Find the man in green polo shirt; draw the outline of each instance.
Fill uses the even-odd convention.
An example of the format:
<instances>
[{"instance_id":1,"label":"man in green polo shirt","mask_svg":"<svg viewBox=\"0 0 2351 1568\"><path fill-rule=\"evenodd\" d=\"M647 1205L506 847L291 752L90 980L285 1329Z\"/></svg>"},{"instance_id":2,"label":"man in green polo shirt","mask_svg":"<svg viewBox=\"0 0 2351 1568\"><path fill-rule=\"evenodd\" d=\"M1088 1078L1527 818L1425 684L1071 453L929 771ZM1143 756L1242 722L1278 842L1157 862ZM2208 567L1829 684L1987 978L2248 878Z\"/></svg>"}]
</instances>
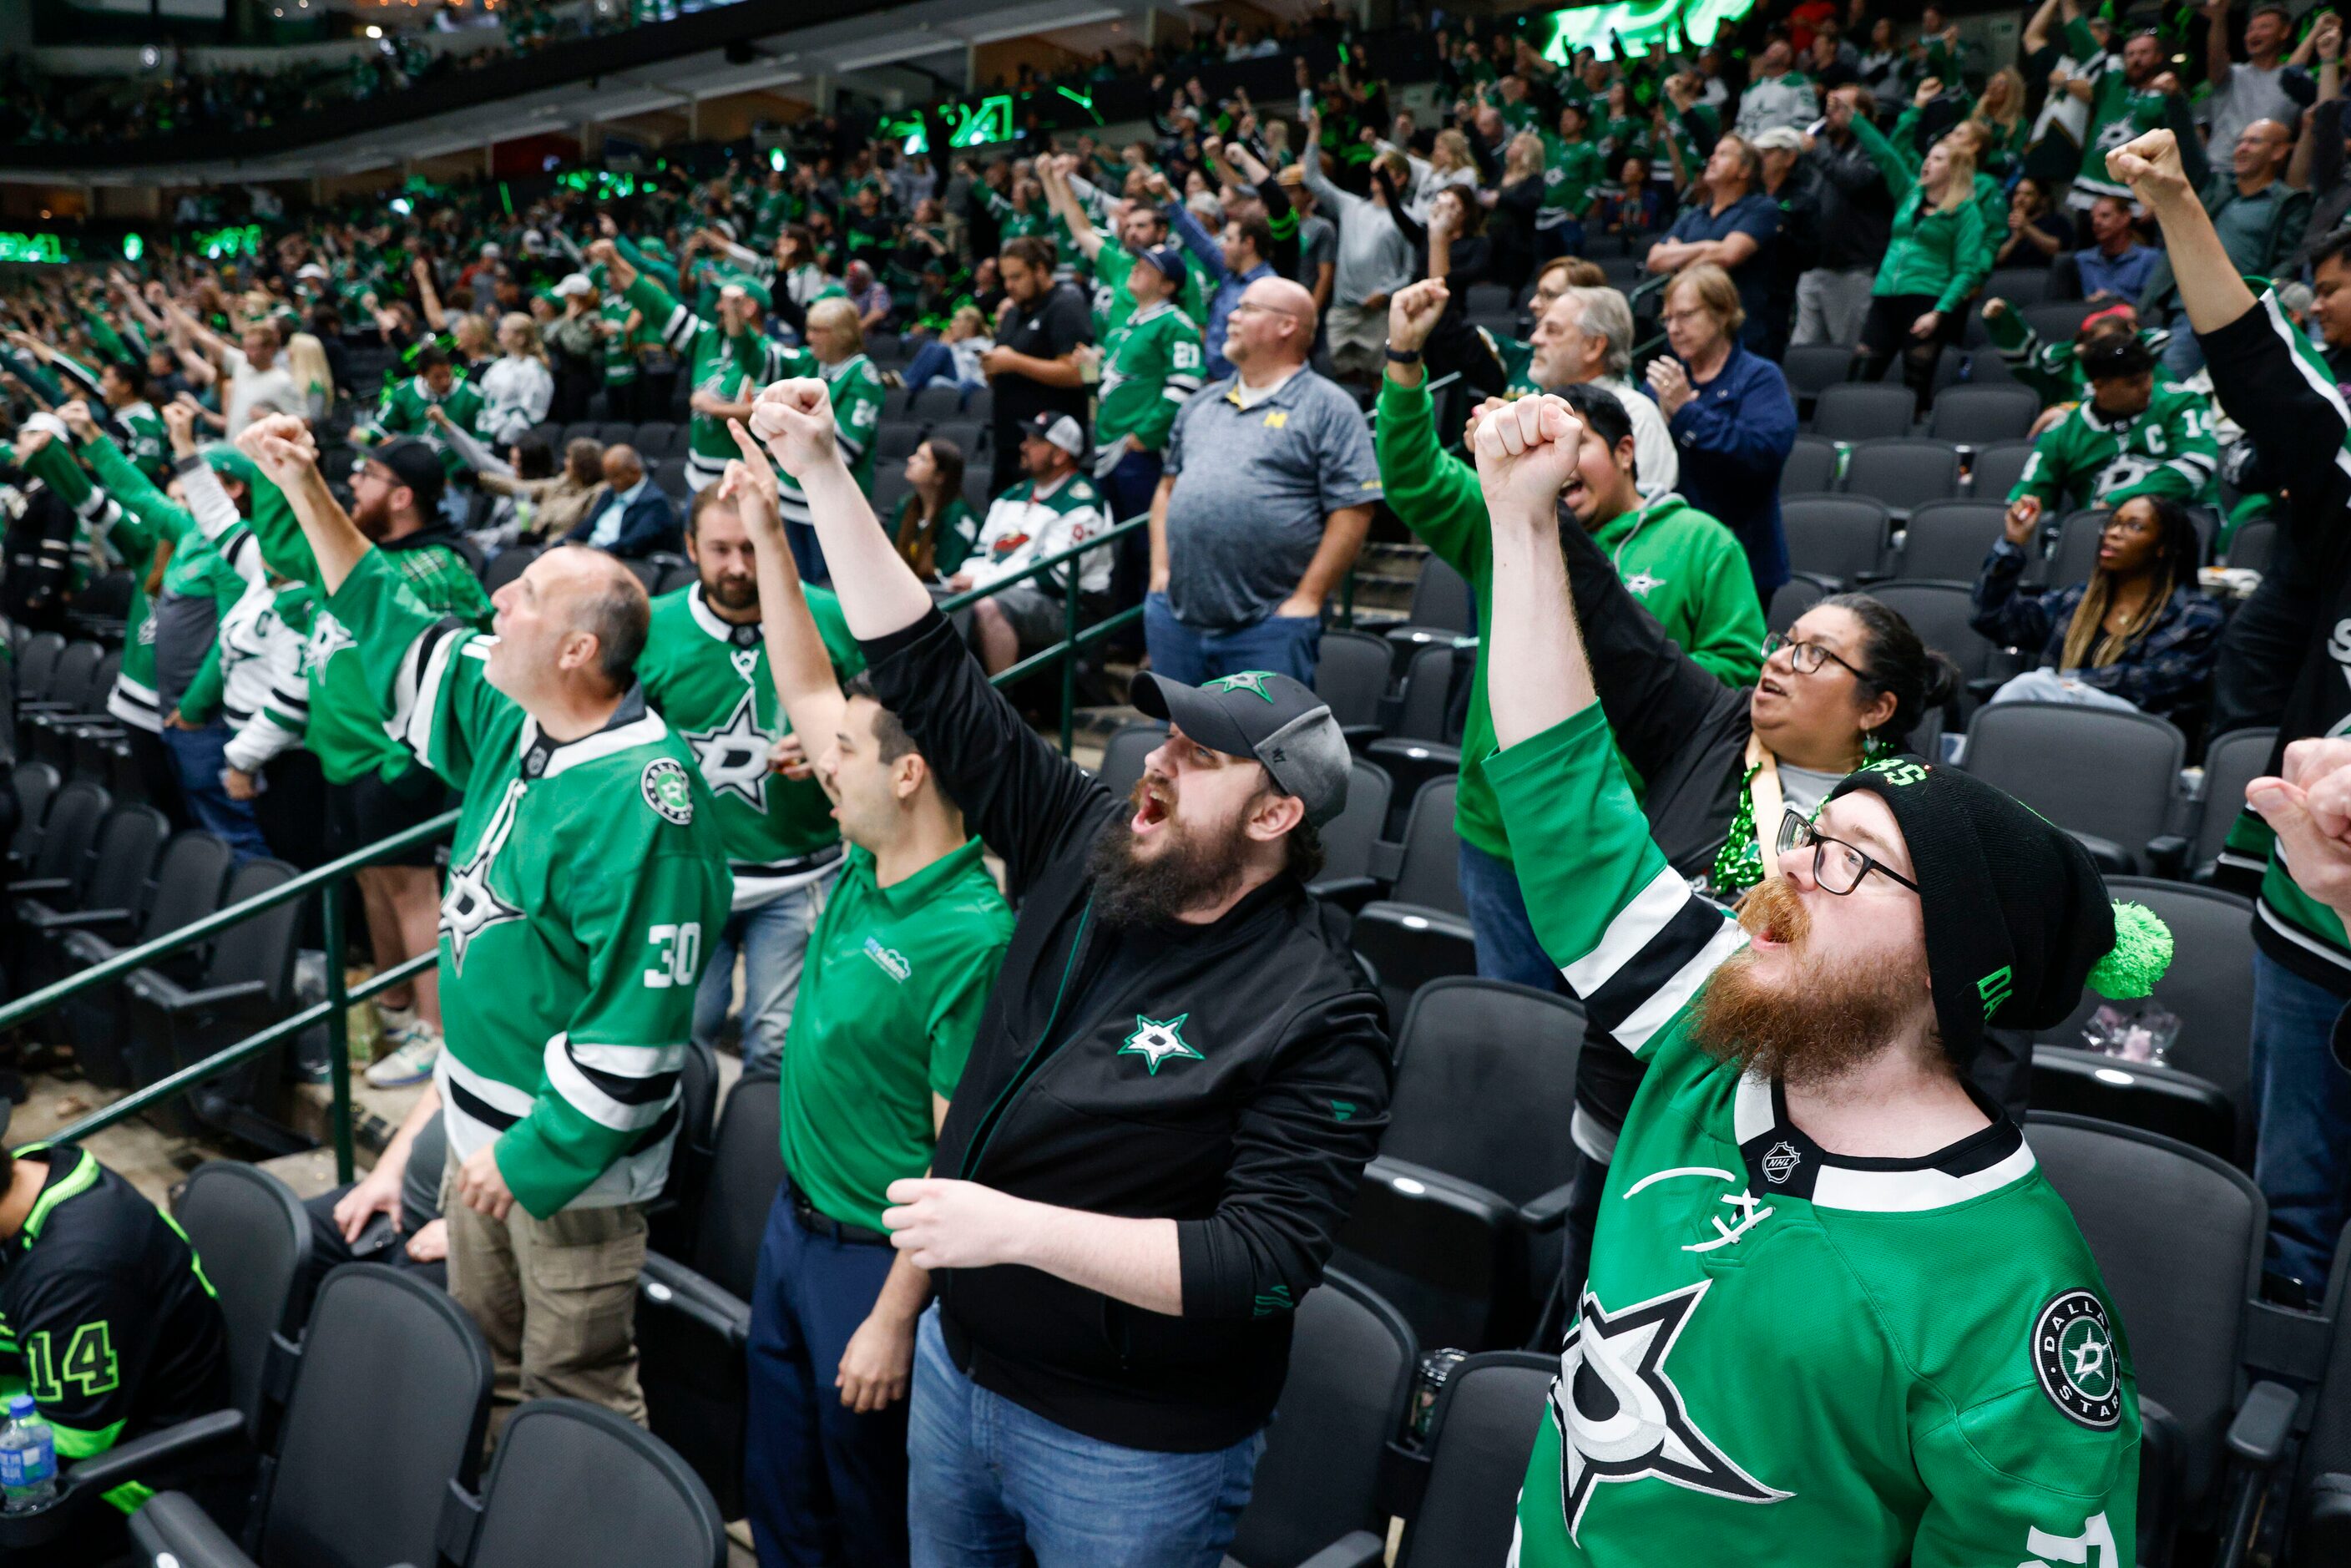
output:
<instances>
[{"instance_id":1,"label":"man in green polo shirt","mask_svg":"<svg viewBox=\"0 0 2351 1568\"><path fill-rule=\"evenodd\" d=\"M735 425L747 461L730 464L720 486L751 533L768 662L780 704L837 810L845 862L810 937L780 1080L782 1151L787 1176L768 1217L753 1297L746 1475L753 1534L763 1568L815 1562L906 1562L906 1406L916 1320L930 1297L928 1275L892 1248L882 1217L892 1181L923 1176L1009 939L1013 918L960 814L902 727L857 676L844 692L782 535L774 470L766 454Z\"/></svg>"}]
</instances>

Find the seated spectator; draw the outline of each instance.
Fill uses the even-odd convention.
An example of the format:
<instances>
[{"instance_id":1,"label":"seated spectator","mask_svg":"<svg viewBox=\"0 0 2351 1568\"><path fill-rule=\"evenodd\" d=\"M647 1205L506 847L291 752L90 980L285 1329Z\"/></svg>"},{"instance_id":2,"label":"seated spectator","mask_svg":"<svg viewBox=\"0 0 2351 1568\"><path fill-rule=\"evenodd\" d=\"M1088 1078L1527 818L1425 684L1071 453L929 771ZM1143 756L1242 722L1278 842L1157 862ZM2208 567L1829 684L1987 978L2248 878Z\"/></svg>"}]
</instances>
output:
<instances>
[{"instance_id":1,"label":"seated spectator","mask_svg":"<svg viewBox=\"0 0 2351 1568\"><path fill-rule=\"evenodd\" d=\"M2215 498L2218 451L2206 398L2180 386L2157 383L2155 356L2136 338L2109 331L2079 355L2090 395L2039 434L2032 456L2010 496L2011 521L2021 515L2029 528L2053 507L2062 513L2092 506L2114 507L2139 493L2167 496L2192 504L2210 504Z\"/></svg>"},{"instance_id":2,"label":"seated spectator","mask_svg":"<svg viewBox=\"0 0 2351 1568\"><path fill-rule=\"evenodd\" d=\"M861 329L865 332L880 331L889 323L895 310L895 303L889 288L877 278L872 267L863 259L850 262L845 271L844 291L858 314Z\"/></svg>"},{"instance_id":3,"label":"seated spectator","mask_svg":"<svg viewBox=\"0 0 2351 1568\"><path fill-rule=\"evenodd\" d=\"M485 443L448 421L445 413L436 406L427 415L473 471L480 488L496 497L486 526L466 535L487 559L525 540L535 543L568 533L580 519L580 509L602 481L602 444L590 438L579 436L567 444L563 470L557 472L545 438L533 434L512 444L502 458Z\"/></svg>"},{"instance_id":4,"label":"seated spectator","mask_svg":"<svg viewBox=\"0 0 2351 1568\"><path fill-rule=\"evenodd\" d=\"M2042 665L2005 683L1991 700L2067 703L2136 710L2177 721L2207 706L2224 612L2198 585L2199 537L2189 513L2177 499L2141 493L2117 505L2106 521L2090 580L2039 592L2018 586L2032 530L2032 517L2011 511L1976 581L1970 625L1998 644L2039 651Z\"/></svg>"},{"instance_id":5,"label":"seated spectator","mask_svg":"<svg viewBox=\"0 0 2351 1568\"><path fill-rule=\"evenodd\" d=\"M1602 190L1598 205L1598 220L1604 232L1635 237L1664 226L1672 194L1667 188L1652 180L1649 159L1637 153L1625 157L1618 166L1614 186Z\"/></svg>"},{"instance_id":6,"label":"seated spectator","mask_svg":"<svg viewBox=\"0 0 2351 1568\"><path fill-rule=\"evenodd\" d=\"M2315 251L2312 273L2313 301L2309 313L2316 323L2325 358L2338 382L2351 379L2351 230L2328 236Z\"/></svg>"},{"instance_id":7,"label":"seated spectator","mask_svg":"<svg viewBox=\"0 0 2351 1568\"><path fill-rule=\"evenodd\" d=\"M967 463L960 448L951 441L934 436L921 443L906 460L903 472L912 492L903 499L890 528L900 552L926 584L957 573L978 539L980 524L962 497Z\"/></svg>"},{"instance_id":8,"label":"seated spectator","mask_svg":"<svg viewBox=\"0 0 2351 1568\"><path fill-rule=\"evenodd\" d=\"M2064 213L2054 206L2040 181L2028 176L2019 180L2010 198L2007 233L1998 250L1995 264L1999 268L2025 270L2048 267L2058 255L2073 249L2074 226Z\"/></svg>"},{"instance_id":9,"label":"seated spectator","mask_svg":"<svg viewBox=\"0 0 2351 1568\"><path fill-rule=\"evenodd\" d=\"M1224 352L1237 369L1233 378L1207 385L1178 410L1165 452L1165 473L1152 505L1150 591L1144 602L1144 629L1153 669L1162 681L1186 686L1250 670L1273 671L1311 685L1319 653L1322 611L1359 552L1382 486L1363 413L1351 396L1306 364L1316 329L1311 298L1298 283L1268 277L1251 285L1232 315Z\"/></svg>"},{"instance_id":10,"label":"seated spectator","mask_svg":"<svg viewBox=\"0 0 2351 1568\"><path fill-rule=\"evenodd\" d=\"M977 305L967 303L956 308L944 333L918 348L904 376L908 397L935 380L949 381L966 393L987 384L982 358L995 345L987 333L987 321Z\"/></svg>"},{"instance_id":11,"label":"seated spectator","mask_svg":"<svg viewBox=\"0 0 2351 1568\"><path fill-rule=\"evenodd\" d=\"M330 1269L352 1261L377 1261L414 1273L436 1288L446 1289L447 1224L441 1212L440 1193L446 1164L446 1129L438 1086L429 1081L410 1113L371 1170L351 1185L333 1189L305 1201L312 1233L310 1281L313 1287Z\"/></svg>"},{"instance_id":12,"label":"seated spectator","mask_svg":"<svg viewBox=\"0 0 2351 1568\"><path fill-rule=\"evenodd\" d=\"M1765 605L1790 573L1777 492L1781 470L1794 444L1796 415L1793 399L1780 368L1742 348L1739 335L1745 317L1738 287L1719 267L1699 263L1682 271L1667 287L1663 318L1671 353L1649 363L1646 388L1661 407L1680 455L1681 492L1691 504L1724 521L1745 548L1759 601Z\"/></svg>"},{"instance_id":13,"label":"seated spectator","mask_svg":"<svg viewBox=\"0 0 2351 1568\"><path fill-rule=\"evenodd\" d=\"M1084 542L1111 526L1101 493L1079 469L1087 439L1075 420L1064 414L1039 414L1021 433L1020 462L1027 477L993 500L976 545L946 583L957 592L988 586ZM1068 627L1066 602L1072 591L1087 598L1109 592L1113 552L1104 548L1020 581L973 604L973 642L989 674L999 674L1025 655L1061 641Z\"/></svg>"},{"instance_id":14,"label":"seated spectator","mask_svg":"<svg viewBox=\"0 0 2351 1568\"><path fill-rule=\"evenodd\" d=\"M13 1337L7 1358L11 1392L28 1395L53 1435L59 1470L230 1405L232 1391L226 1326L216 1294L185 1234L125 1178L75 1145L33 1144L13 1154L0 1148L0 1308ZM244 1443L197 1448L141 1470L154 1485L194 1492L201 1507L232 1520L239 1518L251 1483L252 1456ZM134 1559L122 1511L99 1506L73 1520L68 1535L8 1556L26 1568L73 1568ZM0 1102L0 1134L12 1107Z\"/></svg>"},{"instance_id":15,"label":"seated spectator","mask_svg":"<svg viewBox=\"0 0 2351 1568\"><path fill-rule=\"evenodd\" d=\"M658 551L679 551L683 543L682 528L674 505L646 472L634 447L617 443L603 450L603 483L583 504L580 521L563 537L565 542L587 544L625 559L638 559Z\"/></svg>"},{"instance_id":16,"label":"seated spectator","mask_svg":"<svg viewBox=\"0 0 2351 1568\"><path fill-rule=\"evenodd\" d=\"M2160 253L2139 243L2128 203L2112 196L2099 196L2091 204L2087 218L2092 245L2074 251L2071 259L2082 299L2094 302L2114 300L2137 304Z\"/></svg>"},{"instance_id":17,"label":"seated spectator","mask_svg":"<svg viewBox=\"0 0 2351 1568\"><path fill-rule=\"evenodd\" d=\"M1768 336L1767 310L1772 277L1771 257L1767 254L1777 239L1781 216L1777 204L1759 190L1761 162L1750 144L1737 135L1725 135L1718 141L1705 165L1703 198L1685 207L1666 237L1650 247L1644 266L1651 275L1671 275L1698 265L1709 265L1722 271L1736 286L1746 346L1760 349Z\"/></svg>"}]
</instances>

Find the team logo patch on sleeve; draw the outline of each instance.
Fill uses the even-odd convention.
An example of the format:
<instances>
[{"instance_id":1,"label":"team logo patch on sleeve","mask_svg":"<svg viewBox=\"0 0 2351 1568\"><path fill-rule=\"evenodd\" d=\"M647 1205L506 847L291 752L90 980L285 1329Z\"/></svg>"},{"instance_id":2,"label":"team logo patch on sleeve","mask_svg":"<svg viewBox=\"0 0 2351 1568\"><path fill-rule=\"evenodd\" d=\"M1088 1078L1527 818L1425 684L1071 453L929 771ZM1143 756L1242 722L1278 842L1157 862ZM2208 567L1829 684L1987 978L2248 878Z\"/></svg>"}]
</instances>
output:
<instances>
[{"instance_id":1,"label":"team logo patch on sleeve","mask_svg":"<svg viewBox=\"0 0 2351 1568\"><path fill-rule=\"evenodd\" d=\"M648 762L641 776L641 789L645 802L658 814L674 824L683 826L691 823L694 809L689 777L683 766L674 759L664 758Z\"/></svg>"},{"instance_id":2,"label":"team logo patch on sleeve","mask_svg":"<svg viewBox=\"0 0 2351 1568\"><path fill-rule=\"evenodd\" d=\"M2119 1365L2114 1334L2104 1304L2095 1292L2083 1288L2058 1292L2039 1312L2032 1330L2031 1350L2041 1387L2064 1415L2085 1427L2104 1431L2116 1427L2121 1412Z\"/></svg>"}]
</instances>

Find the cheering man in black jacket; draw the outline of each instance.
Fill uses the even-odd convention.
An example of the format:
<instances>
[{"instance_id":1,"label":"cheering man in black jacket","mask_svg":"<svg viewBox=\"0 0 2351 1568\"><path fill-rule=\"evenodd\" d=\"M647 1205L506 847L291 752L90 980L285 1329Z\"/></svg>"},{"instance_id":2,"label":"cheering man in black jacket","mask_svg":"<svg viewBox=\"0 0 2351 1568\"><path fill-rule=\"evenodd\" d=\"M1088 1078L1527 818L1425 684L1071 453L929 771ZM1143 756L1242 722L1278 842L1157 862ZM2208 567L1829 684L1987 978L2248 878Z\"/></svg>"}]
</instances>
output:
<instances>
[{"instance_id":1,"label":"cheering man in black jacket","mask_svg":"<svg viewBox=\"0 0 2351 1568\"><path fill-rule=\"evenodd\" d=\"M993 688L881 529L837 451L825 383L806 378L768 387L754 408L754 428L786 470L801 476L850 627L862 643L872 684L1004 866L1020 916L938 1141L932 1177L893 1184L884 1222L938 1291L918 1335L910 1422L910 1526L916 1565L1015 1562L1024 1542L1041 1568L1217 1563L1242 1506L1288 1358L1290 1312L1317 1279L1385 1122L1391 1061L1384 1010L1301 886L1320 859L1313 829L1342 806L1350 762L1329 708L1287 676L1249 671L1196 689L1138 678L1136 703L1174 725L1130 801L1121 801L1038 737Z\"/></svg>"}]
</instances>

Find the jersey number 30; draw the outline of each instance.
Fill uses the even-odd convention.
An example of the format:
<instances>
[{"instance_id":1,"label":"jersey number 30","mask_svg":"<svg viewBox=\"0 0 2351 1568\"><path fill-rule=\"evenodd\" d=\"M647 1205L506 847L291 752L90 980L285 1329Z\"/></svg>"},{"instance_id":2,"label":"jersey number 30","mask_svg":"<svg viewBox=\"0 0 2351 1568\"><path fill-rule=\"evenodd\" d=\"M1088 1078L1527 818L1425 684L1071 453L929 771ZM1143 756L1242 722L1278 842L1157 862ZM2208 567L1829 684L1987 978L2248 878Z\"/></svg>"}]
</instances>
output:
<instances>
[{"instance_id":1,"label":"jersey number 30","mask_svg":"<svg viewBox=\"0 0 2351 1568\"><path fill-rule=\"evenodd\" d=\"M116 1389L120 1382L118 1357L111 1344L110 1323L104 1320L82 1324L74 1331L61 1363L56 1360L50 1331L38 1331L26 1337L22 1349L28 1390L37 1405L55 1405L66 1399L66 1384L70 1384L81 1398L91 1399Z\"/></svg>"},{"instance_id":2,"label":"jersey number 30","mask_svg":"<svg viewBox=\"0 0 2351 1568\"><path fill-rule=\"evenodd\" d=\"M695 986L699 977L701 930L698 921L674 925L655 925L649 929L648 941L658 947L653 965L643 971L643 983L650 988Z\"/></svg>"}]
</instances>

